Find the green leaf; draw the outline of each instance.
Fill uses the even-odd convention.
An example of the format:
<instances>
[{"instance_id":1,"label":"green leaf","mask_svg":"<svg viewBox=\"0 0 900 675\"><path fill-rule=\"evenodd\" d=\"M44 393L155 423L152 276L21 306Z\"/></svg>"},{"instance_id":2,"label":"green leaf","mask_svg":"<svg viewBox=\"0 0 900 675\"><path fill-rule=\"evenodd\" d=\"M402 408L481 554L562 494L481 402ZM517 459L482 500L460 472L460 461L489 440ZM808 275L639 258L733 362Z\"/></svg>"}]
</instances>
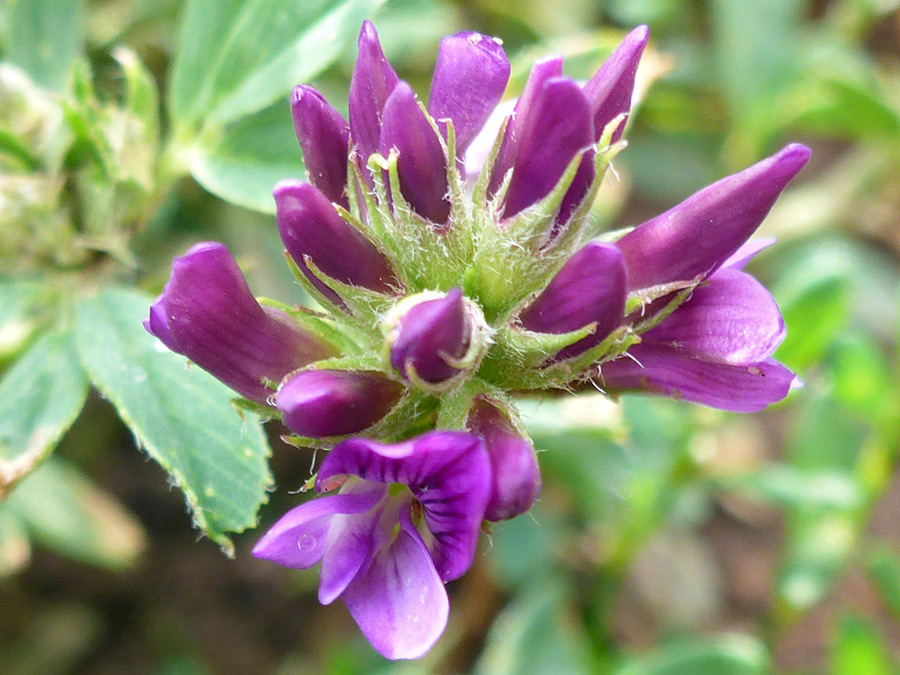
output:
<instances>
[{"instance_id":1,"label":"green leaf","mask_svg":"<svg viewBox=\"0 0 900 675\"><path fill-rule=\"evenodd\" d=\"M17 354L32 335L42 319L41 311L49 302L50 294L45 287L38 283L29 281L0 281L0 364Z\"/></svg>"},{"instance_id":2,"label":"green leaf","mask_svg":"<svg viewBox=\"0 0 900 675\"><path fill-rule=\"evenodd\" d=\"M848 316L850 308L850 290L848 280L838 276L823 276L817 279L813 279L786 302L781 303L782 313L788 330L786 338L777 352L777 358L794 370L802 371L808 368L821 358L830 344L838 335Z\"/></svg>"},{"instance_id":3,"label":"green leaf","mask_svg":"<svg viewBox=\"0 0 900 675\"><path fill-rule=\"evenodd\" d=\"M108 495L97 488L76 468L54 457L23 481L17 489L0 507L0 513L9 513L18 518L34 541L51 550L80 561L112 569L121 569L133 564L145 545L145 535L134 517Z\"/></svg>"},{"instance_id":4,"label":"green leaf","mask_svg":"<svg viewBox=\"0 0 900 675\"><path fill-rule=\"evenodd\" d=\"M332 63L357 34L362 21L379 7L384 0L306 0L300 3L276 0L193 0L188 6L182 25L172 78L172 116L180 127L204 118L219 124L235 120L263 109L285 95L296 84L309 81Z\"/></svg>"},{"instance_id":5,"label":"green leaf","mask_svg":"<svg viewBox=\"0 0 900 675\"><path fill-rule=\"evenodd\" d=\"M288 103L273 106L230 126L223 135L207 146L199 147L190 153L188 163L193 177L205 188L226 201L260 212L275 213L275 206L272 191L276 183L283 179L304 177L304 167L295 134Z\"/></svg>"},{"instance_id":6,"label":"green leaf","mask_svg":"<svg viewBox=\"0 0 900 675\"><path fill-rule=\"evenodd\" d=\"M187 369L185 359L167 350L143 329L141 321L146 317L152 298L127 289L108 289L81 302L75 319L78 350L93 383L114 406L141 446L165 469L185 494L197 526L230 555L234 549L226 533L242 531L256 524L258 507L266 501L266 490L272 481L267 465L269 449L258 420L248 413L242 420L231 405L232 391L198 368Z\"/></svg>"},{"instance_id":7,"label":"green leaf","mask_svg":"<svg viewBox=\"0 0 900 675\"><path fill-rule=\"evenodd\" d=\"M58 331L47 334L33 345L5 374L0 382L0 497L40 463L53 448L81 411L88 391L88 382L79 362L71 331Z\"/></svg>"},{"instance_id":8,"label":"green leaf","mask_svg":"<svg viewBox=\"0 0 900 675\"><path fill-rule=\"evenodd\" d=\"M715 63L733 111L740 116L755 106L762 106L783 83L795 63L797 47L796 32L805 4L804 0L757 0L751 3L744 0L714 0L711 4L711 17L716 46Z\"/></svg>"},{"instance_id":9,"label":"green leaf","mask_svg":"<svg viewBox=\"0 0 900 675\"><path fill-rule=\"evenodd\" d=\"M763 675L770 672L770 663L766 648L760 641L748 635L733 634L720 636L688 642L677 642L661 648L651 655L632 660L615 672L615 675L697 675L701 673L707 673L719 675Z\"/></svg>"},{"instance_id":10,"label":"green leaf","mask_svg":"<svg viewBox=\"0 0 900 675\"><path fill-rule=\"evenodd\" d=\"M81 50L83 38L83 16L81 0L12 0L9 17L10 29L4 58L23 68L38 85L61 92L65 86L70 66Z\"/></svg>"},{"instance_id":11,"label":"green leaf","mask_svg":"<svg viewBox=\"0 0 900 675\"><path fill-rule=\"evenodd\" d=\"M838 634L832 648L830 675L891 675L897 672L897 668L891 657L889 648L876 629L868 621L848 614L841 619Z\"/></svg>"},{"instance_id":12,"label":"green leaf","mask_svg":"<svg viewBox=\"0 0 900 675\"><path fill-rule=\"evenodd\" d=\"M526 593L518 597L500 613L489 631L485 648L474 669L475 675L523 675L552 673L556 675L576 675L592 671L589 667L590 651L584 630L574 616L566 616L571 611L566 606L566 589L561 583L544 578L533 583Z\"/></svg>"},{"instance_id":13,"label":"green leaf","mask_svg":"<svg viewBox=\"0 0 900 675\"><path fill-rule=\"evenodd\" d=\"M722 488L747 492L752 496L786 508L810 510L825 509L851 510L862 505L862 496L860 488L850 475L837 471L812 471L784 465L773 465L756 472L733 478L725 478L720 481Z\"/></svg>"}]
</instances>

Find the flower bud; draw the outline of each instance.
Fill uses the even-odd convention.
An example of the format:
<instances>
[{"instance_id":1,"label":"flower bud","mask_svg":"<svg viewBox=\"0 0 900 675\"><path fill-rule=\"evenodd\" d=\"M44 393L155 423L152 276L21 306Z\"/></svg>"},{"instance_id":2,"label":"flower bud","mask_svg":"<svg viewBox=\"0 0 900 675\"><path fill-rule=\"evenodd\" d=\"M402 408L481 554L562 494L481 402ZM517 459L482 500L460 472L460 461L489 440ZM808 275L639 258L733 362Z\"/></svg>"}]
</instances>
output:
<instances>
[{"instance_id":1,"label":"flower bud","mask_svg":"<svg viewBox=\"0 0 900 675\"><path fill-rule=\"evenodd\" d=\"M461 374L473 370L484 349L481 327L484 323L479 310L462 296L460 289L453 289L447 294L425 293L409 297L397 305L388 320L389 327L390 365L406 381L428 385L436 385L449 381Z\"/></svg>"},{"instance_id":2,"label":"flower bud","mask_svg":"<svg viewBox=\"0 0 900 675\"><path fill-rule=\"evenodd\" d=\"M170 280L151 308L149 317L144 321L145 328L171 350L183 355L245 397L261 403L272 393L262 380L279 381L284 375L317 360L334 356L334 349L301 327L283 311L260 306L253 296L236 262L223 244L209 242L195 245L184 256L175 259Z\"/></svg>"},{"instance_id":3,"label":"flower bud","mask_svg":"<svg viewBox=\"0 0 900 675\"><path fill-rule=\"evenodd\" d=\"M388 413L398 401L403 391L402 385L376 372L359 372L328 370L304 370L288 377L281 385L275 399L275 405L282 412L285 425L298 435L315 438L346 435L361 431L373 425Z\"/></svg>"},{"instance_id":4,"label":"flower bud","mask_svg":"<svg viewBox=\"0 0 900 675\"><path fill-rule=\"evenodd\" d=\"M475 32L462 32L442 39L435 66L428 105L428 113L443 127L442 120L449 119L454 125L457 155L461 156L488 119L502 97L509 79L510 65L504 52L501 41Z\"/></svg>"},{"instance_id":5,"label":"flower bud","mask_svg":"<svg viewBox=\"0 0 900 675\"><path fill-rule=\"evenodd\" d=\"M399 81L397 74L387 60L380 44L376 30L370 21L364 21L358 40L358 54L351 81L349 93L349 118L352 140L359 154L362 166L365 166L370 155L378 151L381 132L381 123L384 106ZM368 172L363 171L363 177L368 176Z\"/></svg>"},{"instance_id":6,"label":"flower bud","mask_svg":"<svg viewBox=\"0 0 900 675\"><path fill-rule=\"evenodd\" d=\"M325 195L310 184L296 181L282 181L276 186L274 193L279 231L288 253L306 277L325 295L337 303L343 304L337 294L310 271L305 260L307 256L322 273L337 281L388 294L398 283L387 258L358 231L342 219Z\"/></svg>"},{"instance_id":7,"label":"flower bud","mask_svg":"<svg viewBox=\"0 0 900 675\"><path fill-rule=\"evenodd\" d=\"M647 26L639 26L630 32L622 42L613 52L584 88L585 93L590 101L593 119L595 140L599 140L606 126L619 115L630 111L632 97L638 65L648 40L649 32ZM624 123L615 131L610 142L618 141L624 129Z\"/></svg>"},{"instance_id":8,"label":"flower bud","mask_svg":"<svg viewBox=\"0 0 900 675\"><path fill-rule=\"evenodd\" d=\"M448 189L446 161L438 136L419 104L411 87L405 82L399 82L384 106L380 139L380 153L387 157L393 149L398 152L397 165L398 176L402 195L415 212L436 224L442 225L447 222L450 211L450 204L446 197Z\"/></svg>"},{"instance_id":9,"label":"flower bud","mask_svg":"<svg viewBox=\"0 0 900 675\"><path fill-rule=\"evenodd\" d=\"M527 307L521 312L519 319L523 327L532 332L558 334L576 330L592 323L597 323L594 333L560 351L556 356L558 360L575 356L598 344L622 323L626 294L626 275L623 257L615 245L594 241L575 253L552 279L544 291Z\"/></svg>"},{"instance_id":10,"label":"flower bud","mask_svg":"<svg viewBox=\"0 0 900 675\"><path fill-rule=\"evenodd\" d=\"M328 103L322 95L312 87L300 85L294 88L291 99L291 107L295 130L301 149L310 180L330 201L338 203L347 208L349 203L345 193L347 181L347 156L349 149L349 125L340 113Z\"/></svg>"},{"instance_id":11,"label":"flower bud","mask_svg":"<svg viewBox=\"0 0 900 675\"><path fill-rule=\"evenodd\" d=\"M723 179L701 190L671 209L639 226L615 243L625 256L630 292L676 282L688 282L714 271L736 252L759 226L787 184L807 162L811 151L801 144L790 144L777 153L738 173Z\"/></svg>"},{"instance_id":12,"label":"flower bud","mask_svg":"<svg viewBox=\"0 0 900 675\"><path fill-rule=\"evenodd\" d=\"M501 406L485 398L480 398L475 403L470 413L467 424L469 429L484 439L492 467L492 480L491 493L485 513L486 520L495 521L509 519L521 514L531 508L541 491L541 477L536 454L530 439L517 431L508 414Z\"/></svg>"}]
</instances>

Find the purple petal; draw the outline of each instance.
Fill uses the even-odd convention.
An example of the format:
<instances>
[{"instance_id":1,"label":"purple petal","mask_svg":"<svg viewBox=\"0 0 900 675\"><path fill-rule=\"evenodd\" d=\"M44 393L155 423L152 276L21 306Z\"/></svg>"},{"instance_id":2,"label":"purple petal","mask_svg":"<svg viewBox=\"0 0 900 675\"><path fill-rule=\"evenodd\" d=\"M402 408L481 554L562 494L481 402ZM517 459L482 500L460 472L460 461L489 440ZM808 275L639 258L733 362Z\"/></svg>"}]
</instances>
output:
<instances>
[{"instance_id":1,"label":"purple petal","mask_svg":"<svg viewBox=\"0 0 900 675\"><path fill-rule=\"evenodd\" d=\"M469 429L483 437L491 463L492 477L491 493L484 518L491 521L498 521L512 518L529 510L541 492L541 478L536 453L530 440L516 432L506 414L493 404L483 399L475 404L467 422Z\"/></svg>"},{"instance_id":2,"label":"purple petal","mask_svg":"<svg viewBox=\"0 0 900 675\"><path fill-rule=\"evenodd\" d=\"M607 125L617 116L630 111L632 95L639 62L648 41L649 31L648 26L639 26L630 32L623 41L613 52L589 82L585 85L584 90L591 105L595 141L599 139ZM623 123L612 137L612 142L618 141L624 129Z\"/></svg>"},{"instance_id":3,"label":"purple petal","mask_svg":"<svg viewBox=\"0 0 900 675\"><path fill-rule=\"evenodd\" d=\"M316 488L321 491L327 488L335 476L348 475L379 482L406 484L423 507L425 524L435 539L432 554L440 577L446 582L461 576L472 563L476 549L480 525L490 493L491 481L490 462L481 439L473 434L449 431L434 431L397 444L383 444L367 439L350 439L341 443L326 457L319 471Z\"/></svg>"},{"instance_id":4,"label":"purple petal","mask_svg":"<svg viewBox=\"0 0 900 675\"><path fill-rule=\"evenodd\" d=\"M722 264L721 268L729 268L737 270L743 269L745 265L759 253L763 250L773 245L776 241L776 237L763 237L745 242L739 249Z\"/></svg>"},{"instance_id":5,"label":"purple petal","mask_svg":"<svg viewBox=\"0 0 900 675\"><path fill-rule=\"evenodd\" d=\"M776 154L738 173L721 180L695 194L677 206L638 227L615 242L625 256L629 277L629 290L637 290L668 283L688 281L710 273L722 265L749 237L758 227L786 185L800 170L809 158L810 150L802 145L792 143Z\"/></svg>"},{"instance_id":6,"label":"purple petal","mask_svg":"<svg viewBox=\"0 0 900 675\"><path fill-rule=\"evenodd\" d=\"M611 244L593 241L573 255L553 278L547 287L520 315L521 325L531 332L558 334L576 330L593 322L597 322L597 328L593 334L562 350L557 359L568 358L583 352L599 343L622 323L625 304L627 283L623 257L618 249Z\"/></svg>"},{"instance_id":7,"label":"purple petal","mask_svg":"<svg viewBox=\"0 0 900 675\"><path fill-rule=\"evenodd\" d=\"M291 107L296 134L303 153L304 161L311 181L330 201L338 203L348 209L349 203L345 192L347 184L347 165L349 149L349 124L337 110L328 104L325 98L312 87L300 85L294 89L291 99Z\"/></svg>"},{"instance_id":8,"label":"purple petal","mask_svg":"<svg viewBox=\"0 0 900 675\"><path fill-rule=\"evenodd\" d=\"M689 300L677 309L659 325L642 336L645 344L665 344L702 359L737 365L760 362L772 356L786 335L786 328L778 307L770 293L753 277L734 269L720 269L705 283L697 287Z\"/></svg>"},{"instance_id":9,"label":"purple petal","mask_svg":"<svg viewBox=\"0 0 900 675\"><path fill-rule=\"evenodd\" d=\"M284 375L313 361L332 356L334 351L311 334L304 331L287 315L280 311L261 307L253 297L233 257L221 243L204 243L193 246L184 256L175 259L171 277L163 293L151 309L149 328L168 346L177 346L177 351L247 398L264 403L272 391L261 383L264 377L277 383Z\"/></svg>"},{"instance_id":10,"label":"purple petal","mask_svg":"<svg viewBox=\"0 0 900 675\"><path fill-rule=\"evenodd\" d=\"M355 228L343 220L326 196L310 184L296 181L282 181L275 187L274 194L279 231L287 251L303 273L322 293L339 304L343 304L339 296L310 271L305 261L307 255L324 275L343 283L358 286L382 293L388 293L399 284L386 258Z\"/></svg>"},{"instance_id":11,"label":"purple petal","mask_svg":"<svg viewBox=\"0 0 900 675\"><path fill-rule=\"evenodd\" d=\"M397 167L402 195L416 212L434 223L443 224L448 220L450 206L446 197L448 192L446 161L439 139L418 103L413 91L407 83L400 81L388 99L384 107L380 141L380 153L386 157L393 148L399 152Z\"/></svg>"},{"instance_id":12,"label":"purple petal","mask_svg":"<svg viewBox=\"0 0 900 675\"><path fill-rule=\"evenodd\" d=\"M382 504L365 512L345 515L336 515L333 519L328 533L326 549L322 559L318 597L320 602L326 605L331 603L342 594L361 569L365 569L378 549L375 531L381 520L389 488L383 484L351 479L341 490L341 494L359 492L377 494Z\"/></svg>"},{"instance_id":13,"label":"purple petal","mask_svg":"<svg viewBox=\"0 0 900 675\"><path fill-rule=\"evenodd\" d=\"M381 497L381 492L369 490L365 492L318 497L291 510L275 523L254 547L252 553L254 557L270 560L286 567L304 569L315 565L322 557L325 550L328 530L333 518L339 514L360 514L372 509Z\"/></svg>"},{"instance_id":14,"label":"purple petal","mask_svg":"<svg viewBox=\"0 0 900 675\"><path fill-rule=\"evenodd\" d=\"M433 76L428 106L428 111L435 120L451 119L455 130L457 156L461 157L501 99L506 88L510 72L510 65L499 40L474 32L463 32L442 38Z\"/></svg>"},{"instance_id":15,"label":"purple petal","mask_svg":"<svg viewBox=\"0 0 900 675\"><path fill-rule=\"evenodd\" d=\"M149 333L157 338L168 348L176 353L180 353L174 338L171 334L165 312L164 299L164 294L160 294L150 308L150 312L149 317L143 320L143 326Z\"/></svg>"},{"instance_id":16,"label":"purple petal","mask_svg":"<svg viewBox=\"0 0 900 675\"><path fill-rule=\"evenodd\" d=\"M503 141L492 171L489 192L493 195L500 186L506 174L513 166L519 152L519 147L525 123L529 116L536 99L546 83L553 78L560 78L563 74L563 58L559 56L551 56L535 62L530 73L523 91L514 108L513 114L508 123Z\"/></svg>"},{"instance_id":17,"label":"purple petal","mask_svg":"<svg viewBox=\"0 0 900 675\"><path fill-rule=\"evenodd\" d=\"M723 410L738 412L756 412L784 398L792 387L795 375L775 360L740 366L705 361L692 357L673 347L660 345L634 345L627 351L632 358L624 357L601 365L600 384L610 393L637 391L687 400Z\"/></svg>"},{"instance_id":18,"label":"purple petal","mask_svg":"<svg viewBox=\"0 0 900 675\"><path fill-rule=\"evenodd\" d=\"M387 60L379 42L377 33L371 21L364 21L358 40L358 54L351 81L349 95L349 117L352 139L365 166L369 156L378 151L381 132L382 111L389 97L399 82L398 76Z\"/></svg>"},{"instance_id":19,"label":"purple petal","mask_svg":"<svg viewBox=\"0 0 900 675\"><path fill-rule=\"evenodd\" d=\"M387 414L399 399L403 391L403 386L376 372L353 372L322 369L302 371L291 376L280 387L275 399L275 405L283 414L283 422L296 434L314 438L345 435L358 432L371 426Z\"/></svg>"},{"instance_id":20,"label":"purple petal","mask_svg":"<svg viewBox=\"0 0 900 675\"><path fill-rule=\"evenodd\" d=\"M447 358L460 359L465 355L471 341L472 330L461 291L453 288L445 297L417 303L403 315L391 335L391 366L405 378L409 377L411 366L418 378L430 383L440 383L457 375L460 371L447 362Z\"/></svg>"},{"instance_id":21,"label":"purple petal","mask_svg":"<svg viewBox=\"0 0 900 675\"><path fill-rule=\"evenodd\" d=\"M592 144L593 138L589 104L582 90L574 81L564 78L554 78L545 82L522 117L516 119L516 131L518 138L512 180L506 196L504 218L511 217L545 197L557 183L573 158Z\"/></svg>"},{"instance_id":22,"label":"purple petal","mask_svg":"<svg viewBox=\"0 0 900 675\"><path fill-rule=\"evenodd\" d=\"M446 591L422 539L407 517L401 520L401 528L392 544L378 552L367 570L356 577L343 594L343 600L366 638L379 653L390 659L413 659L424 655L434 644L445 628L449 610L449 603Z\"/></svg>"}]
</instances>

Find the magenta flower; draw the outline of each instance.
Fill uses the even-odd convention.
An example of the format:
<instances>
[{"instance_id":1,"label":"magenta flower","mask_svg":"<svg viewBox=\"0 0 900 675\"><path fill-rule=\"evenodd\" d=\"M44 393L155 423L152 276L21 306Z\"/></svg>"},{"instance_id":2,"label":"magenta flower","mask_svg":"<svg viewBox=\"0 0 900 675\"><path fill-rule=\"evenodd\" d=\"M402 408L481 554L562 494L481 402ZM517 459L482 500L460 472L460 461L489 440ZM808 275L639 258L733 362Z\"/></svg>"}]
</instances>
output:
<instances>
[{"instance_id":1,"label":"magenta flower","mask_svg":"<svg viewBox=\"0 0 900 675\"><path fill-rule=\"evenodd\" d=\"M441 635L448 617L448 598L443 584L461 576L472 564L491 483L490 463L480 437L462 432L432 432L392 446L363 439L347 440L337 446L325 459L318 474L316 490L321 493L340 487L339 494L321 497L293 509L280 519L253 548L253 555L293 568L306 569L321 561L319 600L328 605L340 596L371 645L388 659L405 659L421 657Z\"/></svg>"}]
</instances>

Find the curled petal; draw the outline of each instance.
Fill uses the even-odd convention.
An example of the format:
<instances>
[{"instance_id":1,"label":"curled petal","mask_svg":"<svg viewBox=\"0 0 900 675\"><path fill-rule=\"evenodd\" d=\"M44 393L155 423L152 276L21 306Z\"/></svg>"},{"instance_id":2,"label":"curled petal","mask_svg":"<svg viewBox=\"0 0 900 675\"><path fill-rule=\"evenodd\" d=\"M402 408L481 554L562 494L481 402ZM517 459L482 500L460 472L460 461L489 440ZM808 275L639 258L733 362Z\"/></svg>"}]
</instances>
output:
<instances>
[{"instance_id":1,"label":"curled petal","mask_svg":"<svg viewBox=\"0 0 900 675\"><path fill-rule=\"evenodd\" d=\"M561 359L577 355L598 344L622 323L626 297L627 282L623 256L614 245L595 241L576 252L553 278L547 287L520 315L520 321L527 331L558 334L576 330L594 322L598 324L593 334L562 350L556 358Z\"/></svg>"},{"instance_id":2,"label":"curled petal","mask_svg":"<svg viewBox=\"0 0 900 675\"><path fill-rule=\"evenodd\" d=\"M631 347L627 352L632 358L624 357L601 365L599 384L610 393L636 391L687 400L723 410L746 413L759 411L784 398L795 383L795 375L785 367L773 360L747 365L733 365L700 360L670 346L639 344Z\"/></svg>"},{"instance_id":3,"label":"curled petal","mask_svg":"<svg viewBox=\"0 0 900 675\"><path fill-rule=\"evenodd\" d=\"M358 40L358 54L351 81L349 95L349 118L352 139L358 150L364 167L370 155L378 151L381 132L382 112L389 97L399 82L398 76L387 60L380 44L376 30L370 21L364 21Z\"/></svg>"},{"instance_id":4,"label":"curled petal","mask_svg":"<svg viewBox=\"0 0 900 675\"><path fill-rule=\"evenodd\" d=\"M649 29L645 26L639 26L630 32L623 41L612 53L584 88L587 97L590 102L594 129L595 140L599 140L606 126L618 115L629 112L638 66L649 37ZM618 141L624 129L623 123L612 137L612 142Z\"/></svg>"},{"instance_id":5,"label":"curled petal","mask_svg":"<svg viewBox=\"0 0 900 675\"><path fill-rule=\"evenodd\" d=\"M301 329L289 316L277 310L261 307L251 293L233 257L222 244L210 242L196 245L183 256L175 259L170 280L152 308L147 328L170 348L182 354L244 396L263 403L272 392L262 382L264 377L276 383L286 374L313 361L332 356L334 351L314 336Z\"/></svg>"},{"instance_id":6,"label":"curled petal","mask_svg":"<svg viewBox=\"0 0 900 675\"><path fill-rule=\"evenodd\" d=\"M643 335L644 344L663 344L673 346L686 353L706 360L739 365L763 361L771 356L784 339L786 332L785 324L777 305L769 292L754 278L738 270L725 268L720 270L693 291L691 298L677 309L659 325Z\"/></svg>"},{"instance_id":7,"label":"curled petal","mask_svg":"<svg viewBox=\"0 0 900 675\"><path fill-rule=\"evenodd\" d=\"M401 317L391 336L391 366L404 377L409 377L409 367L415 371L416 376L429 383L440 383L457 375L461 371L447 360L462 358L470 345L472 328L461 291L453 288L445 297L424 301L413 306Z\"/></svg>"},{"instance_id":8,"label":"curled petal","mask_svg":"<svg viewBox=\"0 0 900 675\"><path fill-rule=\"evenodd\" d=\"M381 491L369 491L350 494L330 495L314 499L291 510L276 522L254 547L252 553L254 557L270 560L286 567L301 569L311 567L320 561L325 551L328 531L334 517L340 514L360 514L372 509L381 497Z\"/></svg>"},{"instance_id":9,"label":"curled petal","mask_svg":"<svg viewBox=\"0 0 900 675\"><path fill-rule=\"evenodd\" d=\"M442 38L434 72L427 111L436 120L450 119L454 124L457 155L461 157L478 132L484 125L502 97L509 79L510 65L499 40L474 32L464 32Z\"/></svg>"},{"instance_id":10,"label":"curled petal","mask_svg":"<svg viewBox=\"0 0 900 675\"><path fill-rule=\"evenodd\" d=\"M301 271L322 293L341 305L341 298L309 270L305 260L307 256L321 272L337 281L388 294L399 283L387 259L355 228L343 220L326 196L310 184L297 181L282 181L275 187L274 194L279 231L286 249Z\"/></svg>"},{"instance_id":11,"label":"curled petal","mask_svg":"<svg viewBox=\"0 0 900 675\"><path fill-rule=\"evenodd\" d=\"M376 372L353 372L323 369L302 371L291 376L281 385L275 399L275 406L282 412L285 425L298 435L316 438L343 435L359 432L371 426L387 414L399 399L403 391L403 386Z\"/></svg>"},{"instance_id":12,"label":"curled petal","mask_svg":"<svg viewBox=\"0 0 900 675\"><path fill-rule=\"evenodd\" d=\"M517 117L515 132L518 136L516 154L513 163L513 175L506 197L504 218L509 218L545 197L557 183L576 154L588 148L593 142L592 126L588 101L581 89L574 81L564 78L554 78L545 82L521 119Z\"/></svg>"},{"instance_id":13,"label":"curled petal","mask_svg":"<svg viewBox=\"0 0 900 675\"><path fill-rule=\"evenodd\" d=\"M441 578L436 571L427 547L407 516L401 519L401 527L392 543L377 553L366 571L356 577L343 594L342 599L366 638L379 653L390 659L413 659L424 655L434 644L445 628L449 611L449 601Z\"/></svg>"},{"instance_id":14,"label":"curled petal","mask_svg":"<svg viewBox=\"0 0 900 675\"><path fill-rule=\"evenodd\" d=\"M321 491L327 489L335 477L347 475L384 483L401 483L407 485L423 507L425 524L435 540L432 550L433 561L442 580L447 581L460 577L471 564L475 553L480 525L490 493L491 483L490 463L481 438L470 433L447 431L434 431L397 444L383 444L367 439L356 438L347 440L335 447L323 462L318 475L316 489Z\"/></svg>"},{"instance_id":15,"label":"curled petal","mask_svg":"<svg viewBox=\"0 0 900 675\"><path fill-rule=\"evenodd\" d=\"M448 220L450 205L446 196L448 190L446 160L438 137L419 105L413 91L407 83L400 81L388 99L384 107L380 141L380 153L386 157L392 149L398 151L397 167L402 194L416 212L434 223L443 224Z\"/></svg>"},{"instance_id":16,"label":"curled petal","mask_svg":"<svg viewBox=\"0 0 900 675\"><path fill-rule=\"evenodd\" d=\"M792 143L776 154L738 173L721 180L695 194L677 206L638 227L615 243L624 254L629 275L629 290L638 290L664 284L689 281L712 272L722 265L749 237L759 226L788 182L799 172L809 158L810 150L802 145Z\"/></svg>"},{"instance_id":17,"label":"curled petal","mask_svg":"<svg viewBox=\"0 0 900 675\"><path fill-rule=\"evenodd\" d=\"M294 88L291 99L291 106L295 130L311 182L332 202L336 202L348 209L349 203L345 193L347 182L347 158L349 150L349 124L337 110L328 104L324 97L312 87L301 85Z\"/></svg>"}]
</instances>

